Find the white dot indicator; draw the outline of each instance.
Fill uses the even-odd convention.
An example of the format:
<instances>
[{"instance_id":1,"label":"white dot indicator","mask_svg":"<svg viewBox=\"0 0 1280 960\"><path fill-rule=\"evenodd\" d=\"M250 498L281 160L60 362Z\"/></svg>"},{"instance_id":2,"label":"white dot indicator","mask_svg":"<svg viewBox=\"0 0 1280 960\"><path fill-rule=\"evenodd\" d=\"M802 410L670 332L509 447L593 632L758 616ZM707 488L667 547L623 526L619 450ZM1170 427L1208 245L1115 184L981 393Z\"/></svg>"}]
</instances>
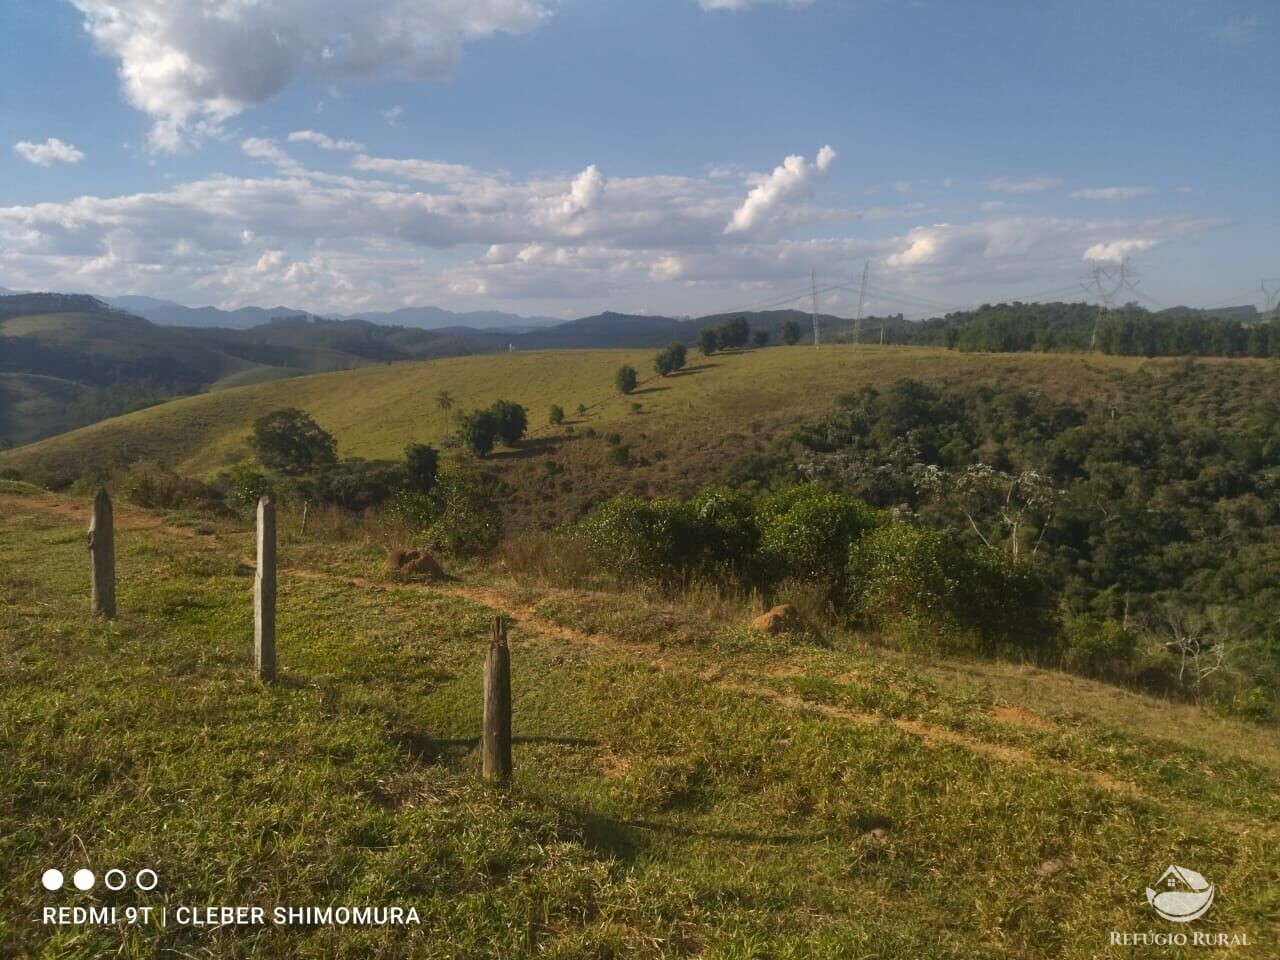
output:
<instances>
[{"instance_id":1,"label":"white dot indicator","mask_svg":"<svg viewBox=\"0 0 1280 960\"><path fill-rule=\"evenodd\" d=\"M144 891L149 891L154 890L158 883L158 877L155 871L149 868L145 868L138 872L135 878L135 883L138 889Z\"/></svg>"},{"instance_id":2,"label":"white dot indicator","mask_svg":"<svg viewBox=\"0 0 1280 960\"><path fill-rule=\"evenodd\" d=\"M46 890L53 891L59 890L63 886L64 880L63 874L58 869L49 869L43 873L41 881L43 886Z\"/></svg>"},{"instance_id":3,"label":"white dot indicator","mask_svg":"<svg viewBox=\"0 0 1280 960\"><path fill-rule=\"evenodd\" d=\"M103 881L107 888L112 891L121 891L127 884L127 876L121 869L112 869L107 871L104 876Z\"/></svg>"},{"instance_id":4,"label":"white dot indicator","mask_svg":"<svg viewBox=\"0 0 1280 960\"><path fill-rule=\"evenodd\" d=\"M92 888L95 882L95 877L92 871L83 868L76 871L73 877L73 884L79 890L86 891Z\"/></svg>"}]
</instances>

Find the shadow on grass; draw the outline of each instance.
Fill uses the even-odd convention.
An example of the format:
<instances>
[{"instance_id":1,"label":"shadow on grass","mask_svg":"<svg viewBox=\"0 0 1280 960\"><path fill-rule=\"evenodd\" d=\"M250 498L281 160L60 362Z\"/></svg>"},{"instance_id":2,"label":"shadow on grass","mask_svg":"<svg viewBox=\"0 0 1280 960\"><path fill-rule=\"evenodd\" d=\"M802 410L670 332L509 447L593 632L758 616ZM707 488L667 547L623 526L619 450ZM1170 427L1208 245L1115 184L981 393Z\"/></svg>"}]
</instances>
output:
<instances>
[{"instance_id":1,"label":"shadow on grass","mask_svg":"<svg viewBox=\"0 0 1280 960\"><path fill-rule=\"evenodd\" d=\"M479 736L455 738L434 738L415 729L402 728L389 731L387 736L390 741L405 752L417 762L429 764L448 764L463 760L479 747L481 740ZM594 748L599 746L598 741L584 738L549 736L513 736L513 745L530 744L544 744L575 747Z\"/></svg>"},{"instance_id":2,"label":"shadow on grass","mask_svg":"<svg viewBox=\"0 0 1280 960\"><path fill-rule=\"evenodd\" d=\"M646 819L621 819L586 810L569 808L565 812L574 819L583 834L584 844L600 855L613 857L628 862L634 861L649 846L652 835L657 834L684 840L709 840L755 846L765 846L782 848L803 846L827 842L837 838L837 833L828 829L802 833L775 832L769 833L735 830L702 829Z\"/></svg>"},{"instance_id":3,"label":"shadow on grass","mask_svg":"<svg viewBox=\"0 0 1280 960\"><path fill-rule=\"evenodd\" d=\"M654 386L634 390L627 396L637 396L665 391L670 389L669 387L659 386Z\"/></svg>"},{"instance_id":4,"label":"shadow on grass","mask_svg":"<svg viewBox=\"0 0 1280 960\"><path fill-rule=\"evenodd\" d=\"M497 451L490 454L486 459L493 461L500 461L526 459L538 456L544 453L554 453L562 443L571 438L563 436L557 436L533 439L522 441L519 448Z\"/></svg>"}]
</instances>

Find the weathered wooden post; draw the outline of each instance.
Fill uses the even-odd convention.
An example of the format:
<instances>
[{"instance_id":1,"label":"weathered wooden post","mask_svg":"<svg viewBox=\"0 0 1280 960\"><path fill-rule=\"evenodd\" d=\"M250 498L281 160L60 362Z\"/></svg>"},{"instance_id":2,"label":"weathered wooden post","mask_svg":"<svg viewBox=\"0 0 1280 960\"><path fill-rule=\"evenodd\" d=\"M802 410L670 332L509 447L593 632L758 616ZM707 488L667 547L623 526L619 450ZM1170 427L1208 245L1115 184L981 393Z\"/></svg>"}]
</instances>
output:
<instances>
[{"instance_id":1,"label":"weathered wooden post","mask_svg":"<svg viewBox=\"0 0 1280 960\"><path fill-rule=\"evenodd\" d=\"M510 781L512 773L512 714L510 672L510 659L505 621L500 617L494 619L491 632L491 641L485 665L482 749L482 771L485 779L503 782Z\"/></svg>"},{"instance_id":2,"label":"weathered wooden post","mask_svg":"<svg viewBox=\"0 0 1280 960\"><path fill-rule=\"evenodd\" d=\"M257 515L257 565L255 577L255 661L258 677L264 681L274 681L276 674L275 632L276 583L276 507L267 495L259 500Z\"/></svg>"},{"instance_id":3,"label":"weathered wooden post","mask_svg":"<svg viewBox=\"0 0 1280 960\"><path fill-rule=\"evenodd\" d=\"M114 536L112 503L106 490L102 487L96 495L92 503L91 519L87 537L91 568L91 601L93 613L109 618L116 617Z\"/></svg>"}]
</instances>

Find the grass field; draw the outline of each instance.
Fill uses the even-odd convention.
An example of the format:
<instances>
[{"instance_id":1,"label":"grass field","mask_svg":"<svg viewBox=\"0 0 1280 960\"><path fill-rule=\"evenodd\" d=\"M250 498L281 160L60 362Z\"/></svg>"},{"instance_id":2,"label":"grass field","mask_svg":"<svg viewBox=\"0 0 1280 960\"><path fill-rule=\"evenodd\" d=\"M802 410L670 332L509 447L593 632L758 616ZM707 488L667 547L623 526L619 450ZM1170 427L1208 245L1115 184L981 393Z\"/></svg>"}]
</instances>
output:
<instances>
[{"instance_id":1,"label":"grass field","mask_svg":"<svg viewBox=\"0 0 1280 960\"><path fill-rule=\"evenodd\" d=\"M77 474L90 464L107 471L145 458L189 474L208 475L248 455L247 438L254 418L284 405L302 407L337 438L340 455L394 459L409 442L437 443L453 429L434 401L440 390L453 395L455 412L506 399L524 404L530 413L530 440L521 451L499 450L491 459L515 489L509 508L549 522L575 519L587 505L627 488L641 493L682 493L721 478L733 463L766 449L771 438L798 420L828 410L839 395L867 384L885 386L905 376L931 380L964 379L1018 384L1066 399L1106 398L1118 375L1147 363L1164 367L1176 361L1058 354L969 354L918 348L829 346L778 348L692 359L689 368L675 377L650 379L628 398L613 390L613 371L628 362L648 377L654 351L584 350L499 354L392 364L263 383L176 400L0 455L0 467L14 467L31 474ZM628 467L606 463L604 435L616 432L634 455ZM566 409L570 430L549 427L546 413L553 402Z\"/></svg>"},{"instance_id":2,"label":"grass field","mask_svg":"<svg viewBox=\"0 0 1280 960\"><path fill-rule=\"evenodd\" d=\"M1047 671L990 663L909 659L842 634L781 640L748 632L736 617L700 614L639 596L548 591L469 570L438 588L392 587L377 582L377 546L299 539L296 516L281 516L280 683L265 688L251 679L249 531L117 508L121 619L106 625L86 616L85 504L12 484L0 491L0 778L0 954L17 956L584 957L821 958L1227 956L1225 949L1110 947L1110 931L1174 932L1148 908L1143 892L1172 862L1198 870L1218 886L1216 904L1195 930L1249 935L1248 957L1280 951L1280 746L1274 732ZM43 905L404 905L420 912L420 927L50 928L35 922ZM516 782L505 792L478 781L479 688L489 617L512 616ZM49 867L158 871L154 894L46 893L38 878Z\"/></svg>"}]
</instances>

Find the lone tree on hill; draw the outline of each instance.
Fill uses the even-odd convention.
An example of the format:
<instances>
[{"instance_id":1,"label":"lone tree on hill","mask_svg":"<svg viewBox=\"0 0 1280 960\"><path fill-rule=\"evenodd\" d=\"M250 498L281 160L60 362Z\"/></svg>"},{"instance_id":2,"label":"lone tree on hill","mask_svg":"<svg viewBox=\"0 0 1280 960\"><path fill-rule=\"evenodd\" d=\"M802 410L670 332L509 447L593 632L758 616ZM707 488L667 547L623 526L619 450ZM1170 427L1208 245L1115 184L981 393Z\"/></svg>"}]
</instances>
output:
<instances>
[{"instance_id":1,"label":"lone tree on hill","mask_svg":"<svg viewBox=\"0 0 1280 960\"><path fill-rule=\"evenodd\" d=\"M435 400L437 408L441 411L442 416L447 424L447 415L454 405L454 399L448 391L443 390L436 394Z\"/></svg>"},{"instance_id":2,"label":"lone tree on hill","mask_svg":"<svg viewBox=\"0 0 1280 960\"><path fill-rule=\"evenodd\" d=\"M492 451L497 435L497 425L496 418L492 410L476 410L461 416L458 429L459 437L468 449L478 457L483 457Z\"/></svg>"},{"instance_id":3,"label":"lone tree on hill","mask_svg":"<svg viewBox=\"0 0 1280 960\"><path fill-rule=\"evenodd\" d=\"M699 333L697 345L700 352L705 356L709 356L715 353L719 345L716 330L710 327L705 327Z\"/></svg>"},{"instance_id":4,"label":"lone tree on hill","mask_svg":"<svg viewBox=\"0 0 1280 960\"><path fill-rule=\"evenodd\" d=\"M770 338L770 332L766 329L756 329L752 335L752 340L756 347L762 348L768 345Z\"/></svg>"},{"instance_id":5,"label":"lone tree on hill","mask_svg":"<svg viewBox=\"0 0 1280 960\"><path fill-rule=\"evenodd\" d=\"M793 319L788 319L783 322L780 331L780 338L783 343L789 346L794 345L800 340L801 334L801 326Z\"/></svg>"},{"instance_id":6,"label":"lone tree on hill","mask_svg":"<svg viewBox=\"0 0 1280 960\"><path fill-rule=\"evenodd\" d=\"M638 378L636 370L629 365L624 365L618 369L615 375L615 384L618 390L624 394L629 394L634 391L638 383Z\"/></svg>"},{"instance_id":7,"label":"lone tree on hill","mask_svg":"<svg viewBox=\"0 0 1280 960\"><path fill-rule=\"evenodd\" d=\"M559 425L563 423L565 419L565 412L563 407L557 404L551 404L549 411L549 423L553 425Z\"/></svg>"},{"instance_id":8,"label":"lone tree on hill","mask_svg":"<svg viewBox=\"0 0 1280 960\"><path fill-rule=\"evenodd\" d=\"M746 317L741 315L724 321L716 330L718 345L721 349L741 347L747 345L750 335L750 327Z\"/></svg>"},{"instance_id":9,"label":"lone tree on hill","mask_svg":"<svg viewBox=\"0 0 1280 960\"><path fill-rule=\"evenodd\" d=\"M684 345L678 342L672 342L655 357L654 368L661 376L665 377L685 367L687 353Z\"/></svg>"},{"instance_id":10,"label":"lone tree on hill","mask_svg":"<svg viewBox=\"0 0 1280 960\"><path fill-rule=\"evenodd\" d=\"M333 436L319 426L309 414L297 408L286 408L273 411L258 418L254 424L251 442L259 463L287 475L303 475L320 467L331 466L337 462L336 442Z\"/></svg>"},{"instance_id":11,"label":"lone tree on hill","mask_svg":"<svg viewBox=\"0 0 1280 960\"><path fill-rule=\"evenodd\" d=\"M490 409L494 418L496 435L505 445L513 447L523 438L527 428L527 414L524 407L517 403L503 400L499 400L493 404Z\"/></svg>"}]
</instances>

